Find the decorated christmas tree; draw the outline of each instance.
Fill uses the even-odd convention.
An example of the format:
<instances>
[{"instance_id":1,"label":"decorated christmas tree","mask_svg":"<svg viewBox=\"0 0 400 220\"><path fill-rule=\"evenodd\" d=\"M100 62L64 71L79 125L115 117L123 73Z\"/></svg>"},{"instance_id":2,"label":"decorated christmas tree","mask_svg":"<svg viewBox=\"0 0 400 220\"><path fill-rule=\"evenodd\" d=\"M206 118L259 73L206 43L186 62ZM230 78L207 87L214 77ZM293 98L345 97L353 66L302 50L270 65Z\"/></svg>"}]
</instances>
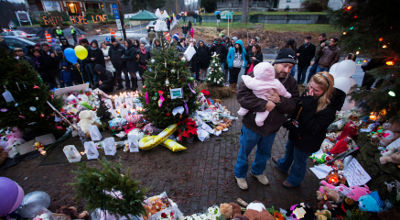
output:
<instances>
[{"instance_id":1,"label":"decorated christmas tree","mask_svg":"<svg viewBox=\"0 0 400 220\"><path fill-rule=\"evenodd\" d=\"M191 77L190 71L186 65L186 61L182 54L177 51L174 45L170 45L164 40L162 40L162 47L159 51L155 51L152 58L148 64L146 72L144 74L144 85L140 96L140 100L144 107L143 113L145 118L158 128L163 128L183 120L191 115L197 109L196 98L197 94L193 77Z\"/></svg>"},{"instance_id":2,"label":"decorated christmas tree","mask_svg":"<svg viewBox=\"0 0 400 220\"><path fill-rule=\"evenodd\" d=\"M338 10L333 13L332 20L335 25L343 30L341 38L341 47L344 51L354 53L362 57L367 57L371 59L365 69L363 88L355 91L350 95L362 106L365 113L376 112L388 118L399 114L400 108L400 103L397 98L400 94L400 61L399 57L400 53L400 24L396 18L398 14L398 9L400 6L400 1L396 0L375 1L369 0L355 0L351 1L347 1L342 9Z\"/></svg>"},{"instance_id":3,"label":"decorated christmas tree","mask_svg":"<svg viewBox=\"0 0 400 220\"><path fill-rule=\"evenodd\" d=\"M82 163L80 168L74 172L76 175L76 182L71 184L75 190L77 198L84 202L87 209L92 210L99 208L104 211L106 210L111 214L122 217L123 215L130 219L129 215L136 216L140 216L141 214L145 214L145 210L142 204L147 190L141 187L138 181L132 179L129 174L129 170L122 174L122 165L118 163L114 165L105 159L100 161L101 169L86 166L86 163Z\"/></svg>"},{"instance_id":4,"label":"decorated christmas tree","mask_svg":"<svg viewBox=\"0 0 400 220\"><path fill-rule=\"evenodd\" d=\"M210 86L223 86L224 82L224 74L221 67L219 58L217 54L215 52L212 56L211 65L210 63L209 71L207 76L206 81Z\"/></svg>"},{"instance_id":5,"label":"decorated christmas tree","mask_svg":"<svg viewBox=\"0 0 400 220\"><path fill-rule=\"evenodd\" d=\"M2 98L0 98L0 128L16 126L22 129L29 127L36 129L48 131L53 128L54 114L51 108L48 106L47 101L60 108L59 100L54 99L49 90L47 85L43 81L37 72L33 69L31 65L25 61L19 61L14 58L12 54L0 48L0 72L1 76L0 79Z\"/></svg>"}]
</instances>

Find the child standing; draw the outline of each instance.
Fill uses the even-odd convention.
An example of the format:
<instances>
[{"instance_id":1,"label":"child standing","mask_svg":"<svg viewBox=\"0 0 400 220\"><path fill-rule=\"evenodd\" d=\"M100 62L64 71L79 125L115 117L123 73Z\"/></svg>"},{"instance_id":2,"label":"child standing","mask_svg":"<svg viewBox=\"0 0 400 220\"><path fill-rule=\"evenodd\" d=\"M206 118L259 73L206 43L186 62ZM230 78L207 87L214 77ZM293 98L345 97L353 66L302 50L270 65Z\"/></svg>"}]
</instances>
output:
<instances>
[{"instance_id":1,"label":"child standing","mask_svg":"<svg viewBox=\"0 0 400 220\"><path fill-rule=\"evenodd\" d=\"M60 73L60 81L61 87L67 87L72 86L72 77L71 70L68 69L68 64L65 62L63 62L61 66L62 66L62 69Z\"/></svg>"}]
</instances>

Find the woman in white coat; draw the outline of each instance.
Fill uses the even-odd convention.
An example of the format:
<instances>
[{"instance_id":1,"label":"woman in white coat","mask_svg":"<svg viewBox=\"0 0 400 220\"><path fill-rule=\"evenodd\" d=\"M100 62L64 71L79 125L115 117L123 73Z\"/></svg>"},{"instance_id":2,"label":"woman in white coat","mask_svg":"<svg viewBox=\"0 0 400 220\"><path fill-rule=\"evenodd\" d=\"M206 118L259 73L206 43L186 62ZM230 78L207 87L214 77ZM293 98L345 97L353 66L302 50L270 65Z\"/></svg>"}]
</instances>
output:
<instances>
[{"instance_id":1,"label":"woman in white coat","mask_svg":"<svg viewBox=\"0 0 400 220\"><path fill-rule=\"evenodd\" d=\"M106 70L110 71L114 76L115 69L111 62L110 57L108 51L109 53L109 46L107 46L104 42L102 43L101 44L101 49L103 53L104 57Z\"/></svg>"}]
</instances>

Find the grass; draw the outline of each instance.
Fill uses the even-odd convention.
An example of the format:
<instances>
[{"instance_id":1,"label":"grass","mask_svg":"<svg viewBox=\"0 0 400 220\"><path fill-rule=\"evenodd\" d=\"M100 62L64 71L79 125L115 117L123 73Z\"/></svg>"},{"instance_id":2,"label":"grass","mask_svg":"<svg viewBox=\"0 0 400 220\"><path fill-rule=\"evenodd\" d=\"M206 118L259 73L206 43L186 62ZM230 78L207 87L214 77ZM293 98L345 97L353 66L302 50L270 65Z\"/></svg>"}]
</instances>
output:
<instances>
[{"instance_id":1,"label":"grass","mask_svg":"<svg viewBox=\"0 0 400 220\"><path fill-rule=\"evenodd\" d=\"M253 11L249 12L249 15L261 14L264 15L299 15L325 15L328 13L324 12L289 12L282 11L272 12L264 12L256 11ZM240 15L243 13L241 12L234 12L234 15ZM214 15L214 13L205 13L202 15Z\"/></svg>"},{"instance_id":2,"label":"grass","mask_svg":"<svg viewBox=\"0 0 400 220\"><path fill-rule=\"evenodd\" d=\"M247 25L244 23L236 22L232 22L234 23L230 23L230 28L231 30L247 28L250 29L261 29L269 31L284 32L306 32L327 33L335 33L339 32L339 31L329 24L280 24L252 23L248 23ZM212 22L206 22L208 23L202 22L202 26L212 27L216 27L216 23ZM219 27L226 28L227 28L227 22L221 22Z\"/></svg>"}]
</instances>

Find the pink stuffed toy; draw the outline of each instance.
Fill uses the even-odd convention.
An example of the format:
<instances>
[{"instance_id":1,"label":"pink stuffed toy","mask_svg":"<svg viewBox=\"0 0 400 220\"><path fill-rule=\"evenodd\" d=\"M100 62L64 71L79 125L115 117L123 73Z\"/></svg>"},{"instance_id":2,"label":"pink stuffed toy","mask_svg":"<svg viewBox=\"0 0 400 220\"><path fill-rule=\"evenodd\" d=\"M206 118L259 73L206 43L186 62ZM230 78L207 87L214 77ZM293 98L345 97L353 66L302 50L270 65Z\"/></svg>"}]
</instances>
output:
<instances>
[{"instance_id":1,"label":"pink stuffed toy","mask_svg":"<svg viewBox=\"0 0 400 220\"><path fill-rule=\"evenodd\" d=\"M356 186L350 187L350 188L342 184L336 188L341 192L341 193L355 201L358 201L360 197L371 193L368 186L366 185L363 186L365 187L360 186Z\"/></svg>"},{"instance_id":2,"label":"pink stuffed toy","mask_svg":"<svg viewBox=\"0 0 400 220\"><path fill-rule=\"evenodd\" d=\"M330 153L336 155L334 154L339 154L348 150L349 148L348 144L349 140L349 138L347 137L340 139L335 145L329 152Z\"/></svg>"}]
</instances>

